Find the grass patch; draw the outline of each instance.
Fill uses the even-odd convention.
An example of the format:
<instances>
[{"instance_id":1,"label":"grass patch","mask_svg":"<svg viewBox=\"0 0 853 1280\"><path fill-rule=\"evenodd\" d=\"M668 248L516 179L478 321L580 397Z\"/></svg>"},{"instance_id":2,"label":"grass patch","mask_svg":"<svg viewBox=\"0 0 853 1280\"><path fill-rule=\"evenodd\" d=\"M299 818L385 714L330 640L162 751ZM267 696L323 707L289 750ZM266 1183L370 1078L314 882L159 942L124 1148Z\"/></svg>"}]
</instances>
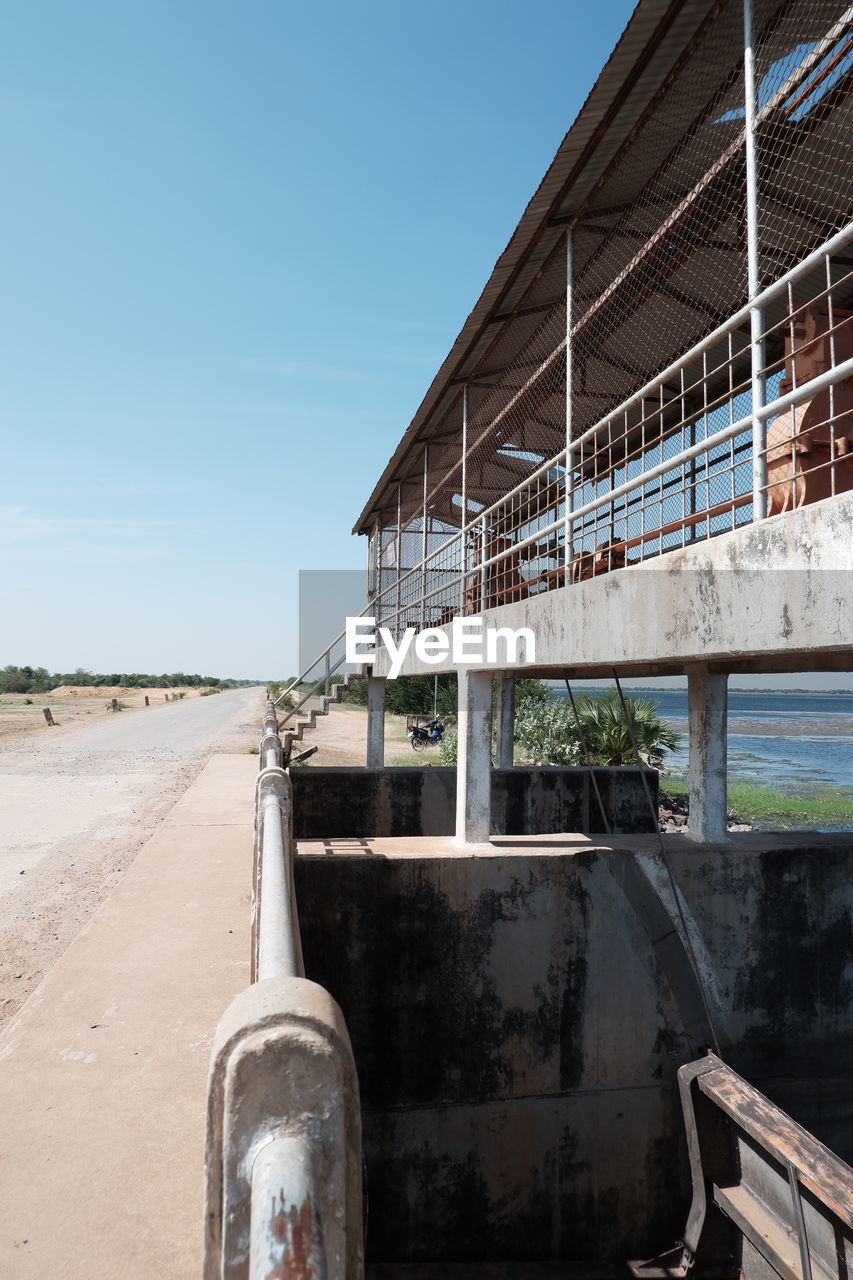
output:
<instances>
[{"instance_id":1,"label":"grass patch","mask_svg":"<svg viewBox=\"0 0 853 1280\"><path fill-rule=\"evenodd\" d=\"M728 781L728 807L741 821L777 829L808 827L836 827L853 826L853 790L826 788L803 789L794 793L744 780L730 777ZM689 790L686 778L666 775L661 780L661 792L677 796L686 796Z\"/></svg>"}]
</instances>

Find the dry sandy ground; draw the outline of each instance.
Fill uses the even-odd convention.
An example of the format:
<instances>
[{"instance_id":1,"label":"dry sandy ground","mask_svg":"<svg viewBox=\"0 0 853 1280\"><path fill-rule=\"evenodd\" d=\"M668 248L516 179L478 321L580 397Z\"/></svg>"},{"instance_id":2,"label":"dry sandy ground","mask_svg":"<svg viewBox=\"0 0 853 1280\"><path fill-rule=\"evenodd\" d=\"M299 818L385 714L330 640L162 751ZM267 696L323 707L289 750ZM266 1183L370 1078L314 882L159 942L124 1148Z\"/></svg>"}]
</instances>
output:
<instances>
[{"instance_id":1,"label":"dry sandy ground","mask_svg":"<svg viewBox=\"0 0 853 1280\"><path fill-rule=\"evenodd\" d=\"M261 689L246 689L166 704L160 689L160 701L146 709L100 714L104 699L89 714L83 704L56 715L61 727L48 730L38 706L33 707L42 726L28 735L17 730L0 738L0 1023L8 1021L116 884L154 829L216 751L247 752L258 742L263 700Z\"/></svg>"}]
</instances>

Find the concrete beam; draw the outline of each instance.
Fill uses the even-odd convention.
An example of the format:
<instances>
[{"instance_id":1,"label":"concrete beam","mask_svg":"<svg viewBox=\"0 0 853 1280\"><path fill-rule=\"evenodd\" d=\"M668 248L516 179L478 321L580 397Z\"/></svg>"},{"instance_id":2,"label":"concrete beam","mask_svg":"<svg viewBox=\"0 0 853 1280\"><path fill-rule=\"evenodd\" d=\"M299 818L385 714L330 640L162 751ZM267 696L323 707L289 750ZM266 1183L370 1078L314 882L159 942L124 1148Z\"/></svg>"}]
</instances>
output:
<instances>
[{"instance_id":1,"label":"concrete beam","mask_svg":"<svg viewBox=\"0 0 853 1280\"><path fill-rule=\"evenodd\" d=\"M515 681L511 675L503 674L498 680L497 723L497 739L496 762L498 767L512 767L514 762Z\"/></svg>"},{"instance_id":2,"label":"concrete beam","mask_svg":"<svg viewBox=\"0 0 853 1280\"><path fill-rule=\"evenodd\" d=\"M574 678L610 677L614 665L623 676L679 674L695 663L716 664L718 670L849 670L853 665L853 593L850 588L853 553L853 492L848 492L664 555L484 612L483 625L532 629L536 638L535 661L526 660L513 669L516 677L537 675L560 676L567 670ZM404 661L402 675L453 671L452 660L437 668L420 662L412 645ZM377 676L388 670L389 656L380 648L375 669ZM506 666L494 663L496 676Z\"/></svg>"},{"instance_id":3,"label":"concrete beam","mask_svg":"<svg viewBox=\"0 0 853 1280\"><path fill-rule=\"evenodd\" d=\"M367 737L367 767L384 767L385 678L368 675L368 714Z\"/></svg>"},{"instance_id":4,"label":"concrete beam","mask_svg":"<svg viewBox=\"0 0 853 1280\"><path fill-rule=\"evenodd\" d=\"M688 725L689 747L689 837L704 842L719 842L727 839L727 675L709 673L707 665L697 664L688 668Z\"/></svg>"},{"instance_id":5,"label":"concrete beam","mask_svg":"<svg viewBox=\"0 0 853 1280\"><path fill-rule=\"evenodd\" d=\"M487 843L490 835L491 786L492 674L461 669L458 675L458 748L457 773L456 842L467 845Z\"/></svg>"}]
</instances>

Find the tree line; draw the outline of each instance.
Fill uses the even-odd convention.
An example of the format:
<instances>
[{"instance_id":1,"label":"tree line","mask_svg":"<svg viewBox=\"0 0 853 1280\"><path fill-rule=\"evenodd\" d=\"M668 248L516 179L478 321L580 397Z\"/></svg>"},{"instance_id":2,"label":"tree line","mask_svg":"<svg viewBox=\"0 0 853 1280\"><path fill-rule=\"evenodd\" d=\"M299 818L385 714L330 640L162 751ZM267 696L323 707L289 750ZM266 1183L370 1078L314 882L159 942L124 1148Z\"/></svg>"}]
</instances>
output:
<instances>
[{"instance_id":1,"label":"tree line","mask_svg":"<svg viewBox=\"0 0 853 1280\"><path fill-rule=\"evenodd\" d=\"M0 672L0 693L44 693L59 686L68 685L98 687L103 686L121 686L131 688L164 688L209 686L219 688L244 687L259 682L179 672L156 675L143 673L94 673L86 669L78 668L71 672L60 672L50 673L42 667L7 665Z\"/></svg>"}]
</instances>

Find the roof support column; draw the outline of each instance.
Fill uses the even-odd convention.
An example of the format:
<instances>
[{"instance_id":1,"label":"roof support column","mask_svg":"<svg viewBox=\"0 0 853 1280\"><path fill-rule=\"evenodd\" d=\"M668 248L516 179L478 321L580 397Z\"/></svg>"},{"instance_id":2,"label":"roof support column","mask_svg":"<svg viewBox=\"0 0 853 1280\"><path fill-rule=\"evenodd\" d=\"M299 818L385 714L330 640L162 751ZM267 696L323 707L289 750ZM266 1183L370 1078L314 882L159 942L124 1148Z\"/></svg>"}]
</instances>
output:
<instances>
[{"instance_id":1,"label":"roof support column","mask_svg":"<svg viewBox=\"0 0 853 1280\"><path fill-rule=\"evenodd\" d=\"M458 730L456 842L463 845L484 844L489 841L491 820L491 740L492 718L492 674L461 668L458 672Z\"/></svg>"},{"instance_id":2,"label":"roof support column","mask_svg":"<svg viewBox=\"0 0 853 1280\"><path fill-rule=\"evenodd\" d=\"M428 517L427 513L428 475L428 444L424 444L423 474L422 540L421 583L420 630L424 630L426 623L425 615L426 607L427 578L426 563L428 551Z\"/></svg>"},{"instance_id":3,"label":"roof support column","mask_svg":"<svg viewBox=\"0 0 853 1280\"><path fill-rule=\"evenodd\" d=\"M743 0L746 206L748 296L752 302L760 291L757 152L755 122L757 103L753 42L753 13L752 0ZM765 383L764 320L762 309L753 305L750 312L751 344L752 440L753 484L753 521L764 519L767 511L767 497L766 424L758 418L757 412L765 403L766 387Z\"/></svg>"},{"instance_id":4,"label":"roof support column","mask_svg":"<svg viewBox=\"0 0 853 1280\"><path fill-rule=\"evenodd\" d=\"M497 720L497 766L504 768L513 766L514 762L515 682L514 676L504 673L498 677Z\"/></svg>"},{"instance_id":5,"label":"roof support column","mask_svg":"<svg viewBox=\"0 0 853 1280\"><path fill-rule=\"evenodd\" d=\"M402 628L400 616L401 600L401 586L400 582L401 574L402 545L401 510L401 483L398 481L397 489L396 547L395 551L396 573L395 610L395 633L398 639L402 632Z\"/></svg>"},{"instance_id":6,"label":"roof support column","mask_svg":"<svg viewBox=\"0 0 853 1280\"><path fill-rule=\"evenodd\" d=\"M462 448L461 471L461 506L460 563L461 567L459 613L464 616L465 610L466 577L467 563L467 537L465 533L465 528L467 524L467 458L468 436L468 387L466 382L463 386L462 417Z\"/></svg>"},{"instance_id":7,"label":"roof support column","mask_svg":"<svg viewBox=\"0 0 853 1280\"><path fill-rule=\"evenodd\" d=\"M565 490L565 518L564 537L565 559L565 583L571 580L573 528L571 514L573 502L572 483L573 460L572 449L572 347L573 299L573 235L574 229L571 224L567 230L566 257L566 382L565 405L566 427Z\"/></svg>"},{"instance_id":8,"label":"roof support column","mask_svg":"<svg viewBox=\"0 0 853 1280\"><path fill-rule=\"evenodd\" d=\"M368 675L368 712L367 735L367 767L384 767L384 744L385 678Z\"/></svg>"},{"instance_id":9,"label":"roof support column","mask_svg":"<svg viewBox=\"0 0 853 1280\"><path fill-rule=\"evenodd\" d=\"M727 839L727 675L710 674L705 664L695 664L688 667L689 811L689 837L704 842L719 842Z\"/></svg>"}]
</instances>

